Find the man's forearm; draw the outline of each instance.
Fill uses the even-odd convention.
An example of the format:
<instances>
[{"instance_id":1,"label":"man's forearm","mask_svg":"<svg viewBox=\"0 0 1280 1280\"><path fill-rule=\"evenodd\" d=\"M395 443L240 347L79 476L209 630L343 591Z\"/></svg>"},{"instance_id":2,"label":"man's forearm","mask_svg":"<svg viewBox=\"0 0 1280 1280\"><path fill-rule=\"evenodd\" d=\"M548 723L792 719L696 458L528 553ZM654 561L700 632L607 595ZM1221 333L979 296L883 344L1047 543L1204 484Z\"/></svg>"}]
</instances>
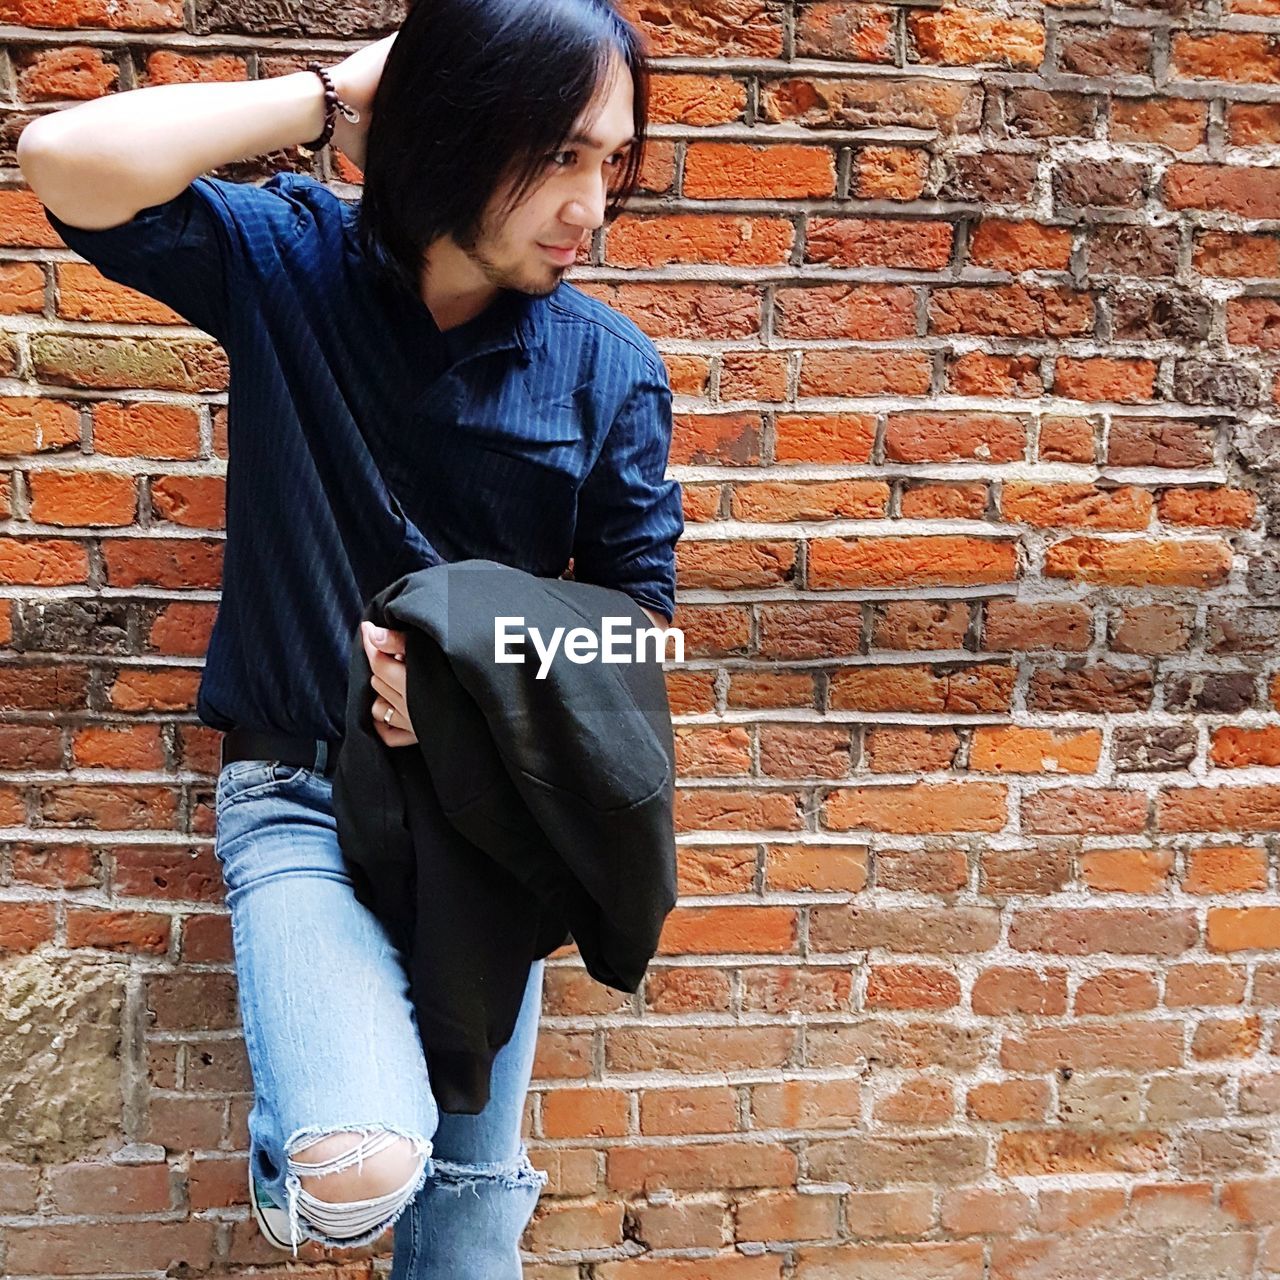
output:
<instances>
[{"instance_id":1,"label":"man's forearm","mask_svg":"<svg viewBox=\"0 0 1280 1280\"><path fill-rule=\"evenodd\" d=\"M26 126L19 138L17 155L24 177L34 193L53 213L72 225L90 228L116 226L140 210L178 195L196 176L221 165L310 141L319 134L324 122L324 89L318 76L306 71L255 81L157 85L114 94L43 115Z\"/></svg>"}]
</instances>

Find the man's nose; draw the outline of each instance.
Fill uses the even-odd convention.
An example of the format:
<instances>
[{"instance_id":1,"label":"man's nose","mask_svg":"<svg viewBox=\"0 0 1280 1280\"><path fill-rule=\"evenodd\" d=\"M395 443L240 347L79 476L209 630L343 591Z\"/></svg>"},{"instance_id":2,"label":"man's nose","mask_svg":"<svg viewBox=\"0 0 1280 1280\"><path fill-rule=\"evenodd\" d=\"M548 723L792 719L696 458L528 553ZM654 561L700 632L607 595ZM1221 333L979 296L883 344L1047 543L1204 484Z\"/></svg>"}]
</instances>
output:
<instances>
[{"instance_id":1,"label":"man's nose","mask_svg":"<svg viewBox=\"0 0 1280 1280\"><path fill-rule=\"evenodd\" d=\"M607 182L602 179L589 183L580 190L570 202L566 210L566 221L588 230L594 230L603 224L608 197Z\"/></svg>"}]
</instances>

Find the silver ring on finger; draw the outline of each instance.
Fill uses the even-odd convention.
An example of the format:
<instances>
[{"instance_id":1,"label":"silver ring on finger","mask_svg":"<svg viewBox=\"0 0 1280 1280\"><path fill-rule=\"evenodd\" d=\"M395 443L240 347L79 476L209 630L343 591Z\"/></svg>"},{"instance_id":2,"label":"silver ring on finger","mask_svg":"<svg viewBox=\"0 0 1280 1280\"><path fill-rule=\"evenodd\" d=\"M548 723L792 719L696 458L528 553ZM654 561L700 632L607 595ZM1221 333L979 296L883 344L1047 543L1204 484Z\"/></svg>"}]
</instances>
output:
<instances>
[{"instance_id":1,"label":"silver ring on finger","mask_svg":"<svg viewBox=\"0 0 1280 1280\"><path fill-rule=\"evenodd\" d=\"M384 724L390 724L394 711L394 707L389 705L386 712L382 718Z\"/></svg>"}]
</instances>

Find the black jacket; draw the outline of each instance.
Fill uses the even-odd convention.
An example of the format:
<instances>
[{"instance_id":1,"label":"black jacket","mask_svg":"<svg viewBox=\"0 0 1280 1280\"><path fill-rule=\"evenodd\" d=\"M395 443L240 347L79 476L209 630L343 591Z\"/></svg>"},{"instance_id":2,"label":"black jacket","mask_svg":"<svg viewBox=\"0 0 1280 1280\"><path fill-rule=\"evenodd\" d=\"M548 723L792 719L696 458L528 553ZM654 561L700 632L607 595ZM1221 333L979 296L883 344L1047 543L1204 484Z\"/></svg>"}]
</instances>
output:
<instances>
[{"instance_id":1,"label":"black jacket","mask_svg":"<svg viewBox=\"0 0 1280 1280\"><path fill-rule=\"evenodd\" d=\"M345 733L332 788L339 840L359 900L378 916L405 959L434 1097L442 1111L476 1113L487 1103L492 1059L512 1034L532 962L573 939L591 976L621 991L637 990L676 895L674 823L674 742L662 664L653 657L629 663L570 662L561 644L544 678L536 678L542 661L527 638L524 663L495 663L495 618L515 615L548 640L556 628L587 627L599 637L605 616L628 618L621 649L634 654L631 628L652 625L637 603L620 590L531 574L487 559L448 562L405 574L369 600L364 618L406 632L406 701L418 743L389 749L374 731L371 710L376 695L358 627L351 650Z\"/></svg>"}]
</instances>

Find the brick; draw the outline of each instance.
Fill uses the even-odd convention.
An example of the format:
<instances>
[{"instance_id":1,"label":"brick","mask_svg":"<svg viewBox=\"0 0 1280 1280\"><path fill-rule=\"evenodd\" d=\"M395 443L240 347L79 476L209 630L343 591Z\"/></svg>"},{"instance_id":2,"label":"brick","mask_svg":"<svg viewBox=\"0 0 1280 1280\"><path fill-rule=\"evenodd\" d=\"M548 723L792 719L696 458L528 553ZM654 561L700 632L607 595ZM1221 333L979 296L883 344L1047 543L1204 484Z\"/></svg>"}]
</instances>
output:
<instances>
[{"instance_id":1,"label":"brick","mask_svg":"<svg viewBox=\"0 0 1280 1280\"><path fill-rule=\"evenodd\" d=\"M884 350L874 351L827 350L815 348L802 352L798 397L832 396L851 397L891 394L920 396L928 393L931 383L931 367L927 353L921 352Z\"/></svg>"},{"instance_id":2,"label":"brick","mask_svg":"<svg viewBox=\"0 0 1280 1280\"><path fill-rule=\"evenodd\" d=\"M820 819L824 827L831 830L865 829L906 834L919 834L958 831L993 831L1002 829L1007 819L1004 787L981 783L952 784L944 783L918 783L901 786L897 785L834 789L822 805Z\"/></svg>"},{"instance_id":3,"label":"brick","mask_svg":"<svg viewBox=\"0 0 1280 1280\"><path fill-rule=\"evenodd\" d=\"M1140 165L1122 162L1085 159L1063 162L1057 165L1050 178L1056 212L1075 217L1088 208L1138 209L1143 206L1151 178L1149 172Z\"/></svg>"},{"instance_id":4,"label":"brick","mask_svg":"<svg viewBox=\"0 0 1280 1280\"><path fill-rule=\"evenodd\" d=\"M897 221L875 218L840 218L813 216L808 220L804 261L838 267L876 267L939 270L946 266L950 258L954 229L951 223L939 221Z\"/></svg>"},{"instance_id":5,"label":"brick","mask_svg":"<svg viewBox=\"0 0 1280 1280\"><path fill-rule=\"evenodd\" d=\"M79 412L74 404L49 397L6 396L0 399L0 453L10 456L58 452L78 443L80 437Z\"/></svg>"},{"instance_id":6,"label":"brick","mask_svg":"<svg viewBox=\"0 0 1280 1280\"><path fill-rule=\"evenodd\" d=\"M1059 394L1070 398L1127 403L1136 403L1153 399L1155 394L1156 361L1097 357L1082 359L1060 357L1054 361L1053 371L1054 389Z\"/></svg>"},{"instance_id":7,"label":"brick","mask_svg":"<svg viewBox=\"0 0 1280 1280\"><path fill-rule=\"evenodd\" d=\"M1111 542L1086 536L1062 539L1048 548L1045 555L1045 574L1051 578L1063 578L1109 586L1182 586L1204 589L1223 584L1230 569L1231 555L1227 544L1215 539L1177 542L1151 539L1134 542Z\"/></svg>"},{"instance_id":8,"label":"brick","mask_svg":"<svg viewBox=\"0 0 1280 1280\"><path fill-rule=\"evenodd\" d=\"M168 950L171 925L171 917L157 913L125 911L75 910L70 908L67 913L67 946L72 947L88 947L119 952L165 955Z\"/></svg>"},{"instance_id":9,"label":"brick","mask_svg":"<svg viewBox=\"0 0 1280 1280\"><path fill-rule=\"evenodd\" d=\"M1232 102L1227 104L1225 118L1227 139L1233 144L1239 146L1257 146L1275 142L1280 136L1280 113L1275 104L1264 102Z\"/></svg>"},{"instance_id":10,"label":"brick","mask_svg":"<svg viewBox=\"0 0 1280 1280\"><path fill-rule=\"evenodd\" d=\"M970 607L963 601L899 600L876 605L873 611L873 648L879 650L901 650L914 651L963 648L965 635L970 623Z\"/></svg>"},{"instance_id":11,"label":"brick","mask_svg":"<svg viewBox=\"0 0 1280 1280\"><path fill-rule=\"evenodd\" d=\"M837 481L796 484L785 482L740 483L734 486L730 514L736 519L765 522L796 520L871 519L887 515L890 490L888 485L879 481Z\"/></svg>"},{"instance_id":12,"label":"brick","mask_svg":"<svg viewBox=\"0 0 1280 1280\"><path fill-rule=\"evenodd\" d=\"M757 857L754 845L716 845L703 846L687 845L678 850L679 872L679 892L682 897L703 894L752 893L756 870Z\"/></svg>"},{"instance_id":13,"label":"brick","mask_svg":"<svg viewBox=\"0 0 1280 1280\"><path fill-rule=\"evenodd\" d=\"M58 48L14 49L13 56L19 99L24 102L56 101L65 99L88 100L112 91L118 86L119 69L106 50L80 45Z\"/></svg>"},{"instance_id":14,"label":"brick","mask_svg":"<svg viewBox=\"0 0 1280 1280\"><path fill-rule=\"evenodd\" d=\"M541 1100L542 1132L545 1137L553 1139L625 1136L628 1132L628 1094L618 1089L586 1087L557 1089L543 1093Z\"/></svg>"},{"instance_id":15,"label":"brick","mask_svg":"<svg viewBox=\"0 0 1280 1280\"><path fill-rule=\"evenodd\" d=\"M151 1221L42 1224L32 1228L8 1228L6 1232L6 1262L11 1274L73 1275L136 1270L162 1270L181 1265L203 1270L212 1266L217 1222L193 1220L180 1222Z\"/></svg>"},{"instance_id":16,"label":"brick","mask_svg":"<svg viewBox=\"0 0 1280 1280\"><path fill-rule=\"evenodd\" d=\"M1258 498L1246 489L1175 489L1165 489L1157 505L1157 510L1165 524L1195 526L1205 529L1249 529L1257 512Z\"/></svg>"},{"instance_id":17,"label":"brick","mask_svg":"<svg viewBox=\"0 0 1280 1280\"><path fill-rule=\"evenodd\" d=\"M1012 541L954 535L937 535L920 537L814 538L809 542L808 584L812 590L875 586L968 585L1011 581L1017 574L1016 547Z\"/></svg>"},{"instance_id":18,"label":"brick","mask_svg":"<svg viewBox=\"0 0 1280 1280\"><path fill-rule=\"evenodd\" d=\"M1235 32L1220 31L1204 35L1182 32L1172 32L1170 48L1170 70L1175 79L1202 79L1240 83L1274 84L1280 81L1280 56L1267 36L1260 32Z\"/></svg>"},{"instance_id":19,"label":"brick","mask_svg":"<svg viewBox=\"0 0 1280 1280\"><path fill-rule=\"evenodd\" d=\"M648 40L651 53L657 56L743 56L770 58L780 56L782 49L782 34L779 14L760 0L657 0L640 5L633 0L622 0L621 11L630 19L637 22Z\"/></svg>"},{"instance_id":20,"label":"brick","mask_svg":"<svg viewBox=\"0 0 1280 1280\"><path fill-rule=\"evenodd\" d=\"M1280 267L1280 238L1272 235L1230 231L1204 230L1196 235L1193 245L1192 265L1200 275L1229 278L1259 278L1275 275ZM1276 138L1280 141L1280 129Z\"/></svg>"},{"instance_id":21,"label":"brick","mask_svg":"<svg viewBox=\"0 0 1280 1280\"><path fill-rule=\"evenodd\" d=\"M744 906L686 908L678 906L666 917L659 949L662 954L785 954L794 950L796 941L797 912L791 907Z\"/></svg>"},{"instance_id":22,"label":"brick","mask_svg":"<svg viewBox=\"0 0 1280 1280\"><path fill-rule=\"evenodd\" d=\"M714 542L684 542L677 549L679 581L687 587L710 586L724 590L737 588L775 586L791 580L795 572L796 553L794 544L771 540L759 542L718 540Z\"/></svg>"},{"instance_id":23,"label":"brick","mask_svg":"<svg viewBox=\"0 0 1280 1280\"><path fill-rule=\"evenodd\" d=\"M992 286L957 285L933 289L929 299L929 331L940 335L964 333L985 334L1002 337L1057 337L1084 336L1091 332L1094 321L1094 303L1089 294L1068 289L1022 284Z\"/></svg>"},{"instance_id":24,"label":"brick","mask_svg":"<svg viewBox=\"0 0 1280 1280\"><path fill-rule=\"evenodd\" d=\"M184 404L167 404L151 401L129 402L119 401L103 401L93 407L93 452L116 457L169 458L191 462L200 452L200 419L194 409Z\"/></svg>"},{"instance_id":25,"label":"brick","mask_svg":"<svg viewBox=\"0 0 1280 1280\"><path fill-rule=\"evenodd\" d=\"M694 1260L669 1257L654 1258L642 1256L625 1261L599 1263L594 1267L599 1280L708 1280L781 1280L783 1261L779 1256L751 1256L733 1252Z\"/></svg>"},{"instance_id":26,"label":"brick","mask_svg":"<svg viewBox=\"0 0 1280 1280\"><path fill-rule=\"evenodd\" d=\"M745 352L726 352L721 356L719 389L721 401L750 400L782 401L787 399L788 361L784 353Z\"/></svg>"},{"instance_id":27,"label":"brick","mask_svg":"<svg viewBox=\"0 0 1280 1280\"><path fill-rule=\"evenodd\" d=\"M666 969L650 964L644 987L644 1007L658 1013L728 1012L732 996L728 974L722 970L682 966Z\"/></svg>"},{"instance_id":28,"label":"brick","mask_svg":"<svg viewBox=\"0 0 1280 1280\"><path fill-rule=\"evenodd\" d=\"M776 966L756 966L745 972L742 987L741 1005L744 1012L776 1015L842 1013L852 1008L853 980L848 968L832 965L820 964L812 967L800 968L794 965Z\"/></svg>"},{"instance_id":29,"label":"brick","mask_svg":"<svg viewBox=\"0 0 1280 1280\"><path fill-rule=\"evenodd\" d=\"M583 281L580 288L628 316L652 338L736 339L758 334L760 325L761 295L754 287L671 281L648 285Z\"/></svg>"},{"instance_id":30,"label":"brick","mask_svg":"<svg viewBox=\"0 0 1280 1280\"><path fill-rule=\"evenodd\" d=\"M31 350L34 373L42 382L91 389L128 388L166 390L192 394L225 391L229 374L225 353L211 339L82 337L40 332L31 336Z\"/></svg>"},{"instance_id":31,"label":"brick","mask_svg":"<svg viewBox=\"0 0 1280 1280\"><path fill-rule=\"evenodd\" d=\"M851 766L851 730L847 727L837 726L767 725L761 727L759 735L760 774L767 777L798 779L815 777L836 778L847 776Z\"/></svg>"},{"instance_id":32,"label":"brick","mask_svg":"<svg viewBox=\"0 0 1280 1280\"><path fill-rule=\"evenodd\" d=\"M755 1085L751 1090L751 1116L757 1128L795 1130L804 1131L857 1126L861 1115L863 1086L857 1079L792 1079L787 1081Z\"/></svg>"},{"instance_id":33,"label":"brick","mask_svg":"<svg viewBox=\"0 0 1280 1280\"><path fill-rule=\"evenodd\" d=\"M853 154L850 181L852 193L861 199L910 201L918 199L925 193L929 171L929 154L921 148L869 146L856 149Z\"/></svg>"},{"instance_id":34,"label":"brick","mask_svg":"<svg viewBox=\"0 0 1280 1280\"><path fill-rule=\"evenodd\" d=\"M981 204L1022 205L1029 201L1037 179L1038 159L1032 155L983 150L956 154L949 158L946 173L939 194L942 198L969 201Z\"/></svg>"},{"instance_id":35,"label":"brick","mask_svg":"<svg viewBox=\"0 0 1280 1280\"><path fill-rule=\"evenodd\" d=\"M1236 214L1248 218L1276 218L1280 207L1280 171L1264 168L1253 168L1211 164L1184 164L1174 163L1163 174L1161 197L1166 207L1173 210L1200 209Z\"/></svg>"},{"instance_id":36,"label":"brick","mask_svg":"<svg viewBox=\"0 0 1280 1280\"><path fill-rule=\"evenodd\" d=\"M974 731L968 767L973 771L1000 773L1067 773L1090 774L1096 770L1101 756L1101 734L1098 730L1060 731L1002 726L983 726Z\"/></svg>"},{"instance_id":37,"label":"brick","mask_svg":"<svg viewBox=\"0 0 1280 1280\"><path fill-rule=\"evenodd\" d=\"M40 314L44 307L44 274L38 263L17 262L0 265L0 308L6 314Z\"/></svg>"},{"instance_id":38,"label":"brick","mask_svg":"<svg viewBox=\"0 0 1280 1280\"><path fill-rule=\"evenodd\" d=\"M66 28L104 28L123 31L181 30L184 19L181 0L78 0L73 4L61 4L48 0L7 0L3 13L6 23L24 26Z\"/></svg>"},{"instance_id":39,"label":"brick","mask_svg":"<svg viewBox=\"0 0 1280 1280\"><path fill-rule=\"evenodd\" d=\"M795 1030L783 1025L748 1027L688 1027L682 1026L633 1028L627 1027L610 1028L606 1035L606 1066L610 1071L627 1072L664 1070L680 1072L687 1076L773 1068L780 1068L790 1057L794 1046Z\"/></svg>"},{"instance_id":40,"label":"brick","mask_svg":"<svg viewBox=\"0 0 1280 1280\"><path fill-rule=\"evenodd\" d=\"M828 197L835 195L835 162L833 152L824 147L789 144L760 145L730 142L694 142L689 145L685 160L683 194L687 199L741 199L767 197L771 200Z\"/></svg>"},{"instance_id":41,"label":"brick","mask_svg":"<svg viewBox=\"0 0 1280 1280\"><path fill-rule=\"evenodd\" d=\"M775 425L775 457L778 462L869 462L874 441L875 420L873 415L853 413L815 413L811 414L778 414Z\"/></svg>"},{"instance_id":42,"label":"brick","mask_svg":"<svg viewBox=\"0 0 1280 1280\"><path fill-rule=\"evenodd\" d=\"M174 50L158 49L147 54L145 68L146 83L236 82L248 79L247 60L237 55L221 54L206 56L194 56L180 53Z\"/></svg>"},{"instance_id":43,"label":"brick","mask_svg":"<svg viewBox=\"0 0 1280 1280\"><path fill-rule=\"evenodd\" d=\"M0 954L12 954L30 952L42 944L53 940L55 928L55 909L53 903L36 903L0 902Z\"/></svg>"},{"instance_id":44,"label":"brick","mask_svg":"<svg viewBox=\"0 0 1280 1280\"><path fill-rule=\"evenodd\" d=\"M761 419L757 412L735 412L729 413L674 414L670 461L675 465L694 464L751 465L761 461Z\"/></svg>"},{"instance_id":45,"label":"brick","mask_svg":"<svg viewBox=\"0 0 1280 1280\"><path fill-rule=\"evenodd\" d=\"M793 602L763 603L757 608L757 650L761 657L783 659L823 658L849 656L858 652L863 627L861 607L855 602L802 600Z\"/></svg>"},{"instance_id":46,"label":"brick","mask_svg":"<svg viewBox=\"0 0 1280 1280\"><path fill-rule=\"evenodd\" d=\"M1280 812L1280 799L1274 786L1235 786L1231 787L1189 787L1162 791L1156 801L1156 831L1232 831L1242 833L1276 830L1276 814ZM1266 915L1239 915L1243 929L1270 922L1272 941L1275 937L1275 920ZM1234 930L1235 915L1229 912L1216 918L1219 924ZM1212 930L1215 923L1215 913L1211 910L1207 920ZM1248 943L1255 947L1263 943Z\"/></svg>"},{"instance_id":47,"label":"brick","mask_svg":"<svg viewBox=\"0 0 1280 1280\"><path fill-rule=\"evenodd\" d=\"M770 844L764 866L765 889L791 893L802 892L806 890L856 892L867 885L868 855L864 845L782 845Z\"/></svg>"},{"instance_id":48,"label":"brick","mask_svg":"<svg viewBox=\"0 0 1280 1280\"><path fill-rule=\"evenodd\" d=\"M775 329L780 337L802 339L840 338L885 340L915 336L914 290L903 286L885 285L838 284L778 288L776 295Z\"/></svg>"},{"instance_id":49,"label":"brick","mask_svg":"<svg viewBox=\"0 0 1280 1280\"><path fill-rule=\"evenodd\" d=\"M900 513L904 519L981 519L986 512L988 501L988 487L981 482L948 484L909 483L902 495Z\"/></svg>"},{"instance_id":50,"label":"brick","mask_svg":"<svg viewBox=\"0 0 1280 1280\"><path fill-rule=\"evenodd\" d=\"M675 742L678 771L682 777L741 776L751 772L750 737L744 728L736 726L718 729L695 726L676 726Z\"/></svg>"},{"instance_id":51,"label":"brick","mask_svg":"<svg viewBox=\"0 0 1280 1280\"><path fill-rule=\"evenodd\" d=\"M606 1155L608 1186L628 1194L664 1188L680 1191L719 1188L729 1189L792 1185L798 1173L795 1153L780 1144L760 1141L690 1143L680 1146L621 1146L610 1148Z\"/></svg>"},{"instance_id":52,"label":"brick","mask_svg":"<svg viewBox=\"0 0 1280 1280\"><path fill-rule=\"evenodd\" d=\"M1007 1017L1011 1015L1060 1016L1067 1011L1066 971L1060 968L1044 971L1003 966L991 966L979 974L973 986L971 1000L974 1013L992 1017ZM1029 1082L1007 1082L1010 1087Z\"/></svg>"},{"instance_id":53,"label":"brick","mask_svg":"<svg viewBox=\"0 0 1280 1280\"><path fill-rule=\"evenodd\" d=\"M1064 23L1058 31L1058 60L1062 70L1079 75L1103 78L1118 75L1150 75L1152 36L1150 31L1132 27L1094 26L1077 26ZM1129 99L1114 99L1112 105L1113 113L1122 102L1128 103Z\"/></svg>"},{"instance_id":54,"label":"brick","mask_svg":"<svg viewBox=\"0 0 1280 1280\"><path fill-rule=\"evenodd\" d=\"M710 263L742 266L783 264L789 259L796 228L784 219L686 214L635 217L621 216L609 227L604 258L609 265L654 267L677 263Z\"/></svg>"},{"instance_id":55,"label":"brick","mask_svg":"<svg viewBox=\"0 0 1280 1280\"><path fill-rule=\"evenodd\" d=\"M956 80L896 76L829 79L814 77L786 77L763 81L760 98L762 119L771 123L793 122L811 128L873 129L907 125L950 133L976 131L980 119L982 98L980 86Z\"/></svg>"},{"instance_id":56,"label":"brick","mask_svg":"<svg viewBox=\"0 0 1280 1280\"><path fill-rule=\"evenodd\" d=\"M571 1205L548 1200L537 1207L528 1228L527 1242L532 1248L539 1251L585 1250L618 1248L623 1242L624 1205L618 1201L603 1201L585 1205Z\"/></svg>"},{"instance_id":57,"label":"brick","mask_svg":"<svg viewBox=\"0 0 1280 1280\"><path fill-rule=\"evenodd\" d=\"M1032 482L1009 481L1002 488L1001 513L1007 520L1045 527L1073 526L1109 530L1140 530L1148 527L1154 507L1151 494L1138 486L1119 486L1105 489L1086 484L1036 484Z\"/></svg>"},{"instance_id":58,"label":"brick","mask_svg":"<svg viewBox=\"0 0 1280 1280\"><path fill-rule=\"evenodd\" d=\"M649 109L651 122L703 126L738 122L742 117L746 103L746 87L744 83L728 76L715 76L691 73L669 74L656 73L651 77Z\"/></svg>"},{"instance_id":59,"label":"brick","mask_svg":"<svg viewBox=\"0 0 1280 1280\"><path fill-rule=\"evenodd\" d=\"M796 12L795 43L797 56L844 60L860 63L892 61L894 41L894 11L891 7L873 4L850 4L842 0L818 0L804 5Z\"/></svg>"},{"instance_id":60,"label":"brick","mask_svg":"<svg viewBox=\"0 0 1280 1280\"><path fill-rule=\"evenodd\" d=\"M1030 270L1066 270L1071 247L1072 233L1069 227L1054 227L1031 222L990 217L983 220L972 230L969 247L969 256L972 263L995 270L1017 273Z\"/></svg>"},{"instance_id":61,"label":"brick","mask_svg":"<svg viewBox=\"0 0 1280 1280\"><path fill-rule=\"evenodd\" d=\"M1015 462L1026 456L1029 423L1006 413L926 412L909 411L891 414L884 432L884 457L894 462L945 462L961 458L980 458L988 462Z\"/></svg>"},{"instance_id":62,"label":"brick","mask_svg":"<svg viewBox=\"0 0 1280 1280\"><path fill-rule=\"evenodd\" d=\"M1000 397L1028 397L1041 394L1044 388L1038 361L1031 357L1007 357L973 350L948 360L946 375L948 390L955 394Z\"/></svg>"},{"instance_id":63,"label":"brick","mask_svg":"<svg viewBox=\"0 0 1280 1280\"><path fill-rule=\"evenodd\" d=\"M800 828L797 793L779 791L755 792L716 788L703 789L689 787L676 791L676 824L678 830L794 830Z\"/></svg>"},{"instance_id":64,"label":"brick","mask_svg":"<svg viewBox=\"0 0 1280 1280\"><path fill-rule=\"evenodd\" d=\"M640 1094L640 1132L648 1136L675 1136L731 1134L739 1131L736 1090L729 1086L717 1085L703 1088L665 1088L643 1089Z\"/></svg>"},{"instance_id":65,"label":"brick","mask_svg":"<svg viewBox=\"0 0 1280 1280\"><path fill-rule=\"evenodd\" d=\"M837 1233L838 1198L832 1194L785 1190L756 1192L743 1196L734 1205L734 1234L737 1241L806 1240L834 1239Z\"/></svg>"},{"instance_id":66,"label":"brick","mask_svg":"<svg viewBox=\"0 0 1280 1280\"><path fill-rule=\"evenodd\" d=\"M1157 144L1174 151L1191 151L1204 143L1207 125L1207 104L1199 101L1171 98L1113 98L1111 105L1111 136L1116 142ZM1149 51L1149 37L1144 33L1142 54L1144 65Z\"/></svg>"},{"instance_id":67,"label":"brick","mask_svg":"<svg viewBox=\"0 0 1280 1280\"><path fill-rule=\"evenodd\" d=\"M1095 461L1097 452L1094 427L1087 417L1064 417L1051 415L1042 418L1038 446L1038 456L1041 461L1063 461L1091 463Z\"/></svg>"},{"instance_id":68,"label":"brick","mask_svg":"<svg viewBox=\"0 0 1280 1280\"><path fill-rule=\"evenodd\" d=\"M31 518L45 524L122 526L133 523L137 513L137 495L133 476L116 473L66 470L62 471L33 471L28 474L28 484L31 494Z\"/></svg>"},{"instance_id":69,"label":"brick","mask_svg":"<svg viewBox=\"0 0 1280 1280\"><path fill-rule=\"evenodd\" d=\"M1098 108L1095 100L1089 95L1029 87L1012 87L1005 92L1005 115L1012 135L1035 138L1071 137L1090 138L1094 135Z\"/></svg>"},{"instance_id":70,"label":"brick","mask_svg":"<svg viewBox=\"0 0 1280 1280\"><path fill-rule=\"evenodd\" d=\"M1006 18L976 9L956 5L936 12L912 12L908 14L908 29L923 62L947 65L975 65L992 64L1010 68L1032 69L1039 66L1044 56L1045 35L1042 25L1035 20Z\"/></svg>"},{"instance_id":71,"label":"brick","mask_svg":"<svg viewBox=\"0 0 1280 1280\"><path fill-rule=\"evenodd\" d=\"M729 1244L729 1237L727 1197L719 1193L711 1194L696 1193L671 1199L670 1203L636 1204L632 1209L640 1238L646 1242L651 1250L678 1249L713 1249Z\"/></svg>"},{"instance_id":72,"label":"brick","mask_svg":"<svg viewBox=\"0 0 1280 1280\"><path fill-rule=\"evenodd\" d=\"M1173 277L1178 271L1179 239L1176 227L1153 227L1124 224L1103 224L1091 229L1088 244L1089 269L1092 274L1111 274L1152 278ZM1151 295L1144 295L1140 298L1124 299L1125 309L1121 314L1121 323L1125 331L1136 328L1128 319L1128 308L1146 305ZM1168 294L1153 295L1159 299L1162 308L1176 316L1177 300Z\"/></svg>"}]
</instances>

